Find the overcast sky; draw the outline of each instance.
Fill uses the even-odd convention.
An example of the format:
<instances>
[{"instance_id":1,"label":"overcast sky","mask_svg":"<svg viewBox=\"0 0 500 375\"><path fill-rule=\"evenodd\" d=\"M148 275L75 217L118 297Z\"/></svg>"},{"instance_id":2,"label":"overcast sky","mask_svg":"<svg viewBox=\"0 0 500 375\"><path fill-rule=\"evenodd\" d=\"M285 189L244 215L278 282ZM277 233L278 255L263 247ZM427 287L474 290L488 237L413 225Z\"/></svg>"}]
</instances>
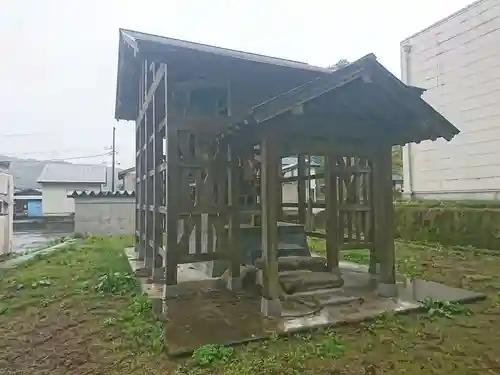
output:
<instances>
[{"instance_id":1,"label":"overcast sky","mask_svg":"<svg viewBox=\"0 0 500 375\"><path fill-rule=\"evenodd\" d=\"M114 121L114 109L118 40L118 31L120 27L257 53L298 60L321 66L331 65L342 58L353 60L371 52L375 53L382 64L399 77L399 45L402 40L467 5L472 0L314 0L304 1L282 0L255 0L251 1L219 0L0 0L0 35L3 46L0 61L0 154L41 159L71 159L75 162L88 163L110 162L110 156L75 159L104 153L111 146L112 126L117 126L117 158L123 168L134 165L134 133L132 123Z\"/></svg>"}]
</instances>

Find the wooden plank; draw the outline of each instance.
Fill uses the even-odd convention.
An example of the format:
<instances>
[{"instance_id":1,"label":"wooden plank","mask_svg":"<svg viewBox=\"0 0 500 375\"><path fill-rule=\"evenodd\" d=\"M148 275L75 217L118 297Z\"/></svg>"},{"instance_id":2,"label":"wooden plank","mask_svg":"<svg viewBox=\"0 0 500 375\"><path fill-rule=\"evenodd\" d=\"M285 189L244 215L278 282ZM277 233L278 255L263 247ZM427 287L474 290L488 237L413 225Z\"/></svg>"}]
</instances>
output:
<instances>
[{"instance_id":1,"label":"wooden plank","mask_svg":"<svg viewBox=\"0 0 500 375\"><path fill-rule=\"evenodd\" d=\"M166 216L166 251L165 274L165 281L167 286L177 284L177 266L179 258L179 252L177 244L179 212L181 175L180 170L175 164L178 160L177 137L177 131L169 128L167 123L166 131L167 145L166 155L167 155L166 161L173 164L167 165L166 174L166 205L167 209ZM164 64L165 74L165 92L168 93L168 83L167 66ZM168 95L165 95L165 108L167 108L167 117L166 121L168 121Z\"/></svg>"},{"instance_id":2,"label":"wooden plank","mask_svg":"<svg viewBox=\"0 0 500 375\"><path fill-rule=\"evenodd\" d=\"M297 190L298 196L298 217L299 223L305 225L306 221L306 168L305 157L302 153L297 156L298 164L297 168L298 178Z\"/></svg>"},{"instance_id":3,"label":"wooden plank","mask_svg":"<svg viewBox=\"0 0 500 375\"><path fill-rule=\"evenodd\" d=\"M301 178L305 180L310 179L310 180L314 180L323 179L325 174L323 173L316 173L318 174L311 175L309 176L305 175L301 177L299 176L290 176L281 178L280 181L284 183L285 182L292 182L299 181Z\"/></svg>"},{"instance_id":4,"label":"wooden plank","mask_svg":"<svg viewBox=\"0 0 500 375\"><path fill-rule=\"evenodd\" d=\"M378 260L380 261L380 283L387 284L395 284L395 253L394 240L393 217L392 178L392 147L386 144L385 147L381 147L380 151L375 154L373 160L373 198L374 220L374 251Z\"/></svg>"},{"instance_id":5,"label":"wooden plank","mask_svg":"<svg viewBox=\"0 0 500 375\"><path fill-rule=\"evenodd\" d=\"M159 126L160 122L166 117L166 108L158 101L165 98L159 95L157 103L157 95L156 91L153 99L154 107L154 118L153 141L154 150L153 151L153 165L154 169L153 180L153 194L154 220L153 224L154 230L154 243L153 247L155 255L155 265L154 270L157 270L163 266L164 260L160 250L163 248L164 234L165 230L164 221L164 214L160 212L160 207L163 205L164 197L163 187L165 182L164 179L164 174L157 168L163 163L163 136ZM164 70L160 63L159 69ZM153 277L160 276L153 273Z\"/></svg>"},{"instance_id":6,"label":"wooden plank","mask_svg":"<svg viewBox=\"0 0 500 375\"><path fill-rule=\"evenodd\" d=\"M276 147L270 139L266 137L261 144L261 193L262 219L262 244L264 265L263 280L263 287L262 294L264 299L278 301L280 294L280 289L278 281L277 246L278 244L277 207L275 203L277 191L276 186L278 182L281 171L278 155L276 151Z\"/></svg>"},{"instance_id":7,"label":"wooden plank","mask_svg":"<svg viewBox=\"0 0 500 375\"><path fill-rule=\"evenodd\" d=\"M210 253L205 253L195 254L197 253L189 254L182 254L180 258L177 262L177 264L181 264L201 262L220 260L230 260L228 255L222 252L208 252Z\"/></svg>"},{"instance_id":8,"label":"wooden plank","mask_svg":"<svg viewBox=\"0 0 500 375\"><path fill-rule=\"evenodd\" d=\"M163 81L163 77L166 81L166 69L160 68L155 72L152 84L148 88L144 89L145 93L141 102L142 103L137 120L136 119L136 124L141 122L146 113L148 107L153 98L154 94L159 86ZM143 65L144 72L147 74L147 69L146 65ZM147 60L143 63L147 64Z\"/></svg>"},{"instance_id":9,"label":"wooden plank","mask_svg":"<svg viewBox=\"0 0 500 375\"><path fill-rule=\"evenodd\" d=\"M231 209L228 219L229 219L228 240L231 253L231 277L237 278L240 277L240 265L242 262L241 245L239 240L240 230L240 224L238 208L239 208L239 199L241 188L241 179L239 174L240 170L237 157L229 145L227 148L227 178L228 204Z\"/></svg>"},{"instance_id":10,"label":"wooden plank","mask_svg":"<svg viewBox=\"0 0 500 375\"><path fill-rule=\"evenodd\" d=\"M326 213L326 242L327 266L330 271L339 272L339 238L343 238L343 232L341 237L339 231L338 187L338 178L335 172L336 158L332 153L326 154L325 163L325 172L326 170L325 187Z\"/></svg>"}]
</instances>

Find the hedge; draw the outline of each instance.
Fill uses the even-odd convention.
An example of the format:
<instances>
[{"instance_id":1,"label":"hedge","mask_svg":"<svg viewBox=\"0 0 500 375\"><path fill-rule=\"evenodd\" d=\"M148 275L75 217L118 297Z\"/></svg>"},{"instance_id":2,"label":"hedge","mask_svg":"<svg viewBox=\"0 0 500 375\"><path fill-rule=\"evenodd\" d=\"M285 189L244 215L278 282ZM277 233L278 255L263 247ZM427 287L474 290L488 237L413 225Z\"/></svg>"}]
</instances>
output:
<instances>
[{"instance_id":1,"label":"hedge","mask_svg":"<svg viewBox=\"0 0 500 375\"><path fill-rule=\"evenodd\" d=\"M493 201L417 201L403 202L395 202L395 216L394 221L396 237L409 241L437 242L444 245L467 246L496 250L500 250L500 202ZM319 212L315 217L315 225L319 228L324 225L324 212Z\"/></svg>"},{"instance_id":2,"label":"hedge","mask_svg":"<svg viewBox=\"0 0 500 375\"><path fill-rule=\"evenodd\" d=\"M395 205L395 235L402 239L410 241L421 241L438 242L444 245L470 246L487 249L500 250L500 209L492 208L476 208L440 206L436 207Z\"/></svg>"}]
</instances>

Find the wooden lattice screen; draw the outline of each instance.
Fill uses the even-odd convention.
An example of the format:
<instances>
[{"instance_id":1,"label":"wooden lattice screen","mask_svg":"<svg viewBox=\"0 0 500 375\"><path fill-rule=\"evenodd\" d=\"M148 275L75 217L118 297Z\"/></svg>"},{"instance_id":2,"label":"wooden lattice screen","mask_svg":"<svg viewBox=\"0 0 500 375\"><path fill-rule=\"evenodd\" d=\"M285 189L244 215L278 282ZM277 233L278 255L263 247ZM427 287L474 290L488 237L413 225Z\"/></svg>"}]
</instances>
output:
<instances>
[{"instance_id":1,"label":"wooden lattice screen","mask_svg":"<svg viewBox=\"0 0 500 375\"><path fill-rule=\"evenodd\" d=\"M337 203L339 219L338 221L338 231L340 235L340 248L346 249L361 248L372 248L372 223L373 217L372 210L371 177L371 164L369 159L360 157L339 157L336 161L336 167L338 188L336 189L337 193Z\"/></svg>"}]
</instances>

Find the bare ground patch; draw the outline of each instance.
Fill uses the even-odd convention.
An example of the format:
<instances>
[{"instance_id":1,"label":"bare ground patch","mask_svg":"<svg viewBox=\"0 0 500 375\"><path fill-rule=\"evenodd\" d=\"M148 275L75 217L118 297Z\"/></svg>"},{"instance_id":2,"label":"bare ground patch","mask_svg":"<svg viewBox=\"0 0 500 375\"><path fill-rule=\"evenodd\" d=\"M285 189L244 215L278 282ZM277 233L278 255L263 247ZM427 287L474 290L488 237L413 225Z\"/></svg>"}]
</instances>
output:
<instances>
[{"instance_id":1,"label":"bare ground patch","mask_svg":"<svg viewBox=\"0 0 500 375\"><path fill-rule=\"evenodd\" d=\"M232 349L213 347L201 347L192 359L173 362L162 352L162 327L153 317L151 305L138 293L132 279L126 277L128 265L121 252L125 239L90 239L83 245L52 254L0 275L0 373L5 374L239 374L475 374L500 374L500 361L497 356L500 345L500 259L495 252L397 243L398 271L402 273L487 293L488 301L471 305L465 311L449 305L437 311L405 316L383 316L373 322L326 331L250 344ZM365 251L344 251L344 259L363 263L368 259Z\"/></svg>"}]
</instances>

